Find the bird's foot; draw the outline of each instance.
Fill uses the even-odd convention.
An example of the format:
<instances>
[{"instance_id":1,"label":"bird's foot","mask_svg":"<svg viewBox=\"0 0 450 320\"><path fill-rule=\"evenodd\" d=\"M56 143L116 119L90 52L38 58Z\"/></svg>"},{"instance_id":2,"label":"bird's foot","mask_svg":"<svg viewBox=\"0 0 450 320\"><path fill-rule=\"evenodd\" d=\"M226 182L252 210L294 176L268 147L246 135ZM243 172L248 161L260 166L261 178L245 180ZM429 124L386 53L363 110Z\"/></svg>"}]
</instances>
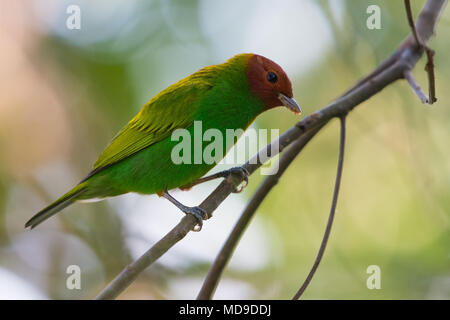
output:
<instances>
[{"instance_id":1,"label":"bird's foot","mask_svg":"<svg viewBox=\"0 0 450 320\"><path fill-rule=\"evenodd\" d=\"M203 220L205 220L209 218L209 216L206 211L198 206L192 207L185 206L173 197L166 190L159 193L158 192L158 196L159 194L171 202L184 213L187 214L194 216L197 220L197 224L195 226L193 230L197 232L201 230L203 225Z\"/></svg>"},{"instance_id":2,"label":"bird's foot","mask_svg":"<svg viewBox=\"0 0 450 320\"><path fill-rule=\"evenodd\" d=\"M226 178L229 176L233 175L238 177L242 179L243 180L236 188L233 192L234 193L239 193L243 191L248 184L248 180L249 172L243 167L234 167L227 170L223 171L223 177Z\"/></svg>"},{"instance_id":3,"label":"bird's foot","mask_svg":"<svg viewBox=\"0 0 450 320\"><path fill-rule=\"evenodd\" d=\"M193 207L183 206L184 207L180 208L185 214L189 214L193 216L197 219L197 223L193 230L193 231L197 232L201 231L203 224L203 220L205 220L209 218L209 217L206 211L198 206Z\"/></svg>"}]
</instances>

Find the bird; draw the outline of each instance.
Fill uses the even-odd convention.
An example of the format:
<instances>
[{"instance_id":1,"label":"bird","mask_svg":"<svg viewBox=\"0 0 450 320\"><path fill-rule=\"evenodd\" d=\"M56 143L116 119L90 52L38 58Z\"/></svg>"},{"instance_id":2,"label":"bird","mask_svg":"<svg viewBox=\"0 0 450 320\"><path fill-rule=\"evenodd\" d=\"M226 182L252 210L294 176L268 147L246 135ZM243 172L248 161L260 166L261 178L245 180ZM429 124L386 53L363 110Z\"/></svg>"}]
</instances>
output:
<instances>
[{"instance_id":1,"label":"bird","mask_svg":"<svg viewBox=\"0 0 450 320\"><path fill-rule=\"evenodd\" d=\"M242 53L234 56L221 64L204 67L160 92L147 103L140 110L118 133L98 158L89 174L74 187L55 201L37 213L25 224L25 228L32 229L68 206L78 201L99 200L131 192L147 195L156 194L167 199L179 208L184 214L191 214L198 219L197 229L201 229L202 221L205 217L205 211L198 206L194 207L185 206L169 194L168 190L179 188L185 190L199 183L222 177L225 178L231 174L240 174L247 181L248 172L241 167L235 167L203 178L217 163L174 163L171 152L177 143L171 137L176 130L183 129L194 135L194 122L201 122L203 130L216 129L225 135L227 129L246 130L260 113L282 105L297 114L301 113L301 109L293 97L291 81L283 69L275 62L261 55L250 53ZM224 143L222 155L226 154L236 141L229 145Z\"/></svg>"}]
</instances>

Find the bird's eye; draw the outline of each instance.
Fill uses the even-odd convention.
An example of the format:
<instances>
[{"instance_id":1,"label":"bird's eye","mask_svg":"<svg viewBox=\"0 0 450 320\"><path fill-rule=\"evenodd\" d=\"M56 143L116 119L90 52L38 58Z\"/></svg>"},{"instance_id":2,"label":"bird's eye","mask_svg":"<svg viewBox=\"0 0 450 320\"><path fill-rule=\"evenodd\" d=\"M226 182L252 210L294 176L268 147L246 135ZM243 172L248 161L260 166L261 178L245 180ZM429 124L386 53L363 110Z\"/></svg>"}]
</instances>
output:
<instances>
[{"instance_id":1,"label":"bird's eye","mask_svg":"<svg viewBox=\"0 0 450 320\"><path fill-rule=\"evenodd\" d=\"M267 75L267 80L272 83L276 83L278 80L278 79L277 75L273 72L268 72Z\"/></svg>"}]
</instances>

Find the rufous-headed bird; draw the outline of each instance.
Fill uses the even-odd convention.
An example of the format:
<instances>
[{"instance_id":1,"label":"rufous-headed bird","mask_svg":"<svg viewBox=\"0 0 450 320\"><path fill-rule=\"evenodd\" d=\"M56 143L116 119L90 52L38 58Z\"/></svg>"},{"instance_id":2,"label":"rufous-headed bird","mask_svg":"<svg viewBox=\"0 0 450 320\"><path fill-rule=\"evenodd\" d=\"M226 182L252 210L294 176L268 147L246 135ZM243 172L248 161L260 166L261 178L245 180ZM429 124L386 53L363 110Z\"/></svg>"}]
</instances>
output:
<instances>
[{"instance_id":1,"label":"rufous-headed bird","mask_svg":"<svg viewBox=\"0 0 450 320\"><path fill-rule=\"evenodd\" d=\"M114 138L95 163L94 168L81 182L68 192L32 217L24 226L33 228L45 220L76 201L105 198L132 192L143 194L157 194L166 198L187 214L193 214L198 220L200 229L205 213L202 208L184 206L171 196L167 190L189 186L218 177L225 177L238 171L245 175L242 169L235 168L198 180L216 165L213 163L187 163L175 164L171 157L171 151L178 142L171 139L171 134L177 129L186 129L190 134L194 134L194 121L201 121L203 131L215 127L225 136L227 129L247 129L259 114L269 109L279 106L284 106L296 113L300 113L301 109L293 98L291 82L281 67L269 59L257 54L239 54L221 64L206 67L179 81L161 92L148 102L140 111ZM223 145L223 156L233 146Z\"/></svg>"}]
</instances>

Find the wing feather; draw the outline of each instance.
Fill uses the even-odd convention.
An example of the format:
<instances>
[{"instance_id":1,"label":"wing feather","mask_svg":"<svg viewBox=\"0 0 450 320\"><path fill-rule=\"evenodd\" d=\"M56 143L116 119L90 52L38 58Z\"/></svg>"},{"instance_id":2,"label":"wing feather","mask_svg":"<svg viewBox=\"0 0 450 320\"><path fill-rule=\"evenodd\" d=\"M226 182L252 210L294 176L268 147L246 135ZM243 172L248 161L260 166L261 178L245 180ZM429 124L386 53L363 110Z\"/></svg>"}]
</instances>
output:
<instances>
[{"instance_id":1,"label":"wing feather","mask_svg":"<svg viewBox=\"0 0 450 320\"><path fill-rule=\"evenodd\" d=\"M109 145L103 152L95 163L93 172L97 172L102 169L130 156L169 136L175 129L182 128L188 128L193 122L196 111L199 106L204 93L212 87L211 77L205 76L201 76L210 74L207 70L203 69L182 80L166 89L149 101L133 119L117 134Z\"/></svg>"}]
</instances>

